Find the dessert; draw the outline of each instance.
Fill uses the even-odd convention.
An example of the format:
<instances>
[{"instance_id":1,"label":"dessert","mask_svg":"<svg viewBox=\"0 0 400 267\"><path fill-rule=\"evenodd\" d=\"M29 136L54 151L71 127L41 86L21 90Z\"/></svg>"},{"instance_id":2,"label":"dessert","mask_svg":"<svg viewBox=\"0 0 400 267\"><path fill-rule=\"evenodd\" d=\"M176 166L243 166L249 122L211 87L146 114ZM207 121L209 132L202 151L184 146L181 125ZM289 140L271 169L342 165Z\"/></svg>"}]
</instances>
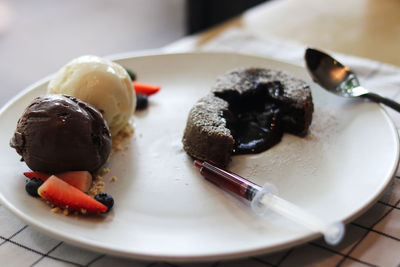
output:
<instances>
[{"instance_id":1,"label":"dessert","mask_svg":"<svg viewBox=\"0 0 400 267\"><path fill-rule=\"evenodd\" d=\"M130 74L135 76L133 72L129 73L119 65L110 61L93 56L83 56L72 61L62 68L48 86L49 95L35 98L25 110L18 121L16 130L10 142L10 146L16 149L31 170L23 173L27 178L25 186L26 193L34 197L40 197L53 207L51 211L56 213L61 212L66 216L71 212L85 214L108 212L114 206L114 200L111 195L104 193L104 183L102 175L110 171L108 168L100 169L111 155L111 150L121 150L121 141L132 135L133 129L128 123L136 107L136 96L133 86L139 91L141 98L140 109L146 108L148 103L147 97L159 91L161 87L131 81ZM112 176L112 181L116 181L116 177ZM111 137L110 128L113 134L113 140Z\"/></svg>"},{"instance_id":2,"label":"dessert","mask_svg":"<svg viewBox=\"0 0 400 267\"><path fill-rule=\"evenodd\" d=\"M140 83L136 81L136 73L135 73L131 70L127 68L125 68L132 81L133 87L135 91L136 95L136 111L138 111L146 109L148 105L148 97L160 91L161 87L149 84L144 83Z\"/></svg>"},{"instance_id":3,"label":"dessert","mask_svg":"<svg viewBox=\"0 0 400 267\"><path fill-rule=\"evenodd\" d=\"M54 175L56 176L60 179L84 192L88 192L92 184L93 179L91 174L89 172L85 171L71 171L69 172L58 173ZM44 182L52 175L44 173L36 172L24 172L25 176L30 179L27 184L28 186L29 181L31 181L35 179L38 179Z\"/></svg>"},{"instance_id":4,"label":"dessert","mask_svg":"<svg viewBox=\"0 0 400 267\"><path fill-rule=\"evenodd\" d=\"M109 194L105 193L100 193L96 195L95 195L94 199L99 202L106 206L109 209L107 210L111 210L114 204L114 199Z\"/></svg>"},{"instance_id":5,"label":"dessert","mask_svg":"<svg viewBox=\"0 0 400 267\"><path fill-rule=\"evenodd\" d=\"M28 194L33 197L37 197L39 196L38 192L38 188L43 184L43 180L42 180L38 178L32 178L26 182L25 189Z\"/></svg>"},{"instance_id":6,"label":"dessert","mask_svg":"<svg viewBox=\"0 0 400 267\"><path fill-rule=\"evenodd\" d=\"M38 97L27 107L18 121L16 130L10 142L10 146L16 149L17 153L21 155L23 159L31 170L49 173L56 173L70 171L78 171L85 170L91 172L97 171L106 161L109 155L111 148L111 138L108 127L101 114L96 109L84 102L72 96L60 95L47 95L49 96Z\"/></svg>"},{"instance_id":7,"label":"dessert","mask_svg":"<svg viewBox=\"0 0 400 267\"><path fill-rule=\"evenodd\" d=\"M146 95L142 94L136 94L136 100L137 104L136 106L136 110L143 110L147 108L148 104L148 97Z\"/></svg>"},{"instance_id":8,"label":"dessert","mask_svg":"<svg viewBox=\"0 0 400 267\"><path fill-rule=\"evenodd\" d=\"M60 69L48 85L48 93L53 94L64 94L76 97L88 103L99 110L108 124L112 137L125 127L135 110L136 104L136 97L133 88L130 76L124 68L118 64L108 60L95 56L88 55L82 56L73 60Z\"/></svg>"},{"instance_id":9,"label":"dessert","mask_svg":"<svg viewBox=\"0 0 400 267\"><path fill-rule=\"evenodd\" d=\"M239 154L258 153L266 150L280 141L284 132L294 134L302 137L306 135L312 120L313 105L310 87L303 81L281 71L262 68L238 68L218 77L209 95L202 98L190 110L182 141L186 152L191 156L197 159L210 161L225 167L229 162L232 154Z\"/></svg>"},{"instance_id":10,"label":"dessert","mask_svg":"<svg viewBox=\"0 0 400 267\"><path fill-rule=\"evenodd\" d=\"M134 90L135 90L136 94L140 94L148 96L152 95L158 92L161 88L160 86L157 86L144 83L140 83L136 81L134 81L132 82L133 86Z\"/></svg>"},{"instance_id":11,"label":"dessert","mask_svg":"<svg viewBox=\"0 0 400 267\"><path fill-rule=\"evenodd\" d=\"M70 211L75 211L83 213L89 213L106 212L108 209L108 207L86 194L81 191L75 187L52 175L38 188L38 194L44 199L58 207L67 209Z\"/></svg>"},{"instance_id":12,"label":"dessert","mask_svg":"<svg viewBox=\"0 0 400 267\"><path fill-rule=\"evenodd\" d=\"M235 141L230 131L227 127L227 122L225 116L229 114L229 105L226 101L211 94L209 94L198 101L190 111L184 133L183 140L184 149L187 153L195 158L203 160L207 160L224 165L228 163L232 152Z\"/></svg>"}]
</instances>

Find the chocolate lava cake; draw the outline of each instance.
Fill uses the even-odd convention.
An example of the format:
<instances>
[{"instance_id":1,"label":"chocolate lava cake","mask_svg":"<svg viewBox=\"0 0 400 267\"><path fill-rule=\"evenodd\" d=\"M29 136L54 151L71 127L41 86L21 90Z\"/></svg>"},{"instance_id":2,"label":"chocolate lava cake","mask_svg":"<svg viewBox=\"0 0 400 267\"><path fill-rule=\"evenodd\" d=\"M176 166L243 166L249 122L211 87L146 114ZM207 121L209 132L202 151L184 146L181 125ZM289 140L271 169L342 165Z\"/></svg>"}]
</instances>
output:
<instances>
[{"instance_id":1,"label":"chocolate lava cake","mask_svg":"<svg viewBox=\"0 0 400 267\"><path fill-rule=\"evenodd\" d=\"M282 71L262 68L239 68L218 77L216 82L210 93L198 101L190 110L183 138L184 150L191 156L197 159L211 161L224 167L229 163L231 155L240 154L259 153L268 149L279 142L285 132L302 137L306 135L312 120L313 106L312 97L310 88L305 82Z\"/></svg>"}]
</instances>

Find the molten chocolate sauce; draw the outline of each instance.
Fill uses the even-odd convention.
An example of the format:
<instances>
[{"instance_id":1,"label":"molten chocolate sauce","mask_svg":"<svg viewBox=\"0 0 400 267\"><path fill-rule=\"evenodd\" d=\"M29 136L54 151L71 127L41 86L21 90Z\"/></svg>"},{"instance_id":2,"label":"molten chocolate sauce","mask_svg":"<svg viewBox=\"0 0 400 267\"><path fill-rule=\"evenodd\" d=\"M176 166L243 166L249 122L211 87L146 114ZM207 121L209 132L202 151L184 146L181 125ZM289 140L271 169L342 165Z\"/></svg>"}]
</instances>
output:
<instances>
[{"instance_id":1,"label":"molten chocolate sauce","mask_svg":"<svg viewBox=\"0 0 400 267\"><path fill-rule=\"evenodd\" d=\"M217 96L224 99L229 102L229 112L223 113L224 117L227 121L227 126L230 130L235 140L233 154L244 154L259 153L266 150L280 142L284 131L283 115L286 114L283 106L276 100L276 96L280 96L283 92L282 86L280 82L271 82L269 83L256 83L253 90L247 91L241 95L231 92L229 93L217 94ZM274 100L271 96L275 96Z\"/></svg>"}]
</instances>

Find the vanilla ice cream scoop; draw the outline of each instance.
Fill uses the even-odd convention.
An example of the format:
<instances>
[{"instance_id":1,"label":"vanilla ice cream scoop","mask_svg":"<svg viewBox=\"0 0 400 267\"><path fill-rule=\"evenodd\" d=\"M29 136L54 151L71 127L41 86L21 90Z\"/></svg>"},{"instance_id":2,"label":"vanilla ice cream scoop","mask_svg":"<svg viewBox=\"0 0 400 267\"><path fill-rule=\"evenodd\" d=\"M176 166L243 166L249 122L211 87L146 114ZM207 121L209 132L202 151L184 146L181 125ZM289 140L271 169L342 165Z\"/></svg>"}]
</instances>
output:
<instances>
[{"instance_id":1,"label":"vanilla ice cream scoop","mask_svg":"<svg viewBox=\"0 0 400 267\"><path fill-rule=\"evenodd\" d=\"M127 124L136 108L136 97L130 77L124 68L118 64L108 60L96 56L86 55L73 60L59 70L56 75L50 82L48 86L48 94L67 94L78 98L88 103L93 106L101 112L109 127L112 136L114 136Z\"/></svg>"}]
</instances>

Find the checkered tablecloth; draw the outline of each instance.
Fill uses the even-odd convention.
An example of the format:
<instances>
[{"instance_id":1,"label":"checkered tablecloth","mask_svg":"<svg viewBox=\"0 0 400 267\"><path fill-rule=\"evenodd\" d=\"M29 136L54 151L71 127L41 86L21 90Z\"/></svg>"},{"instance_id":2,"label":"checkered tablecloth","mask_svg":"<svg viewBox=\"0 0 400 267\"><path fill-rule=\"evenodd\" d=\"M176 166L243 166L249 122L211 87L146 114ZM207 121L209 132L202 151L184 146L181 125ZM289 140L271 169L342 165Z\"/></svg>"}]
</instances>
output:
<instances>
[{"instance_id":1,"label":"checkered tablecloth","mask_svg":"<svg viewBox=\"0 0 400 267\"><path fill-rule=\"evenodd\" d=\"M346 226L347 230L345 238L339 245L334 247L326 245L322 240L316 240L297 247L284 250L276 253L230 261L220 261L197 263L173 263L130 260L88 251L49 237L37 231L26 225L6 210L0 204L0 266L173 266L255 266L393 266L400 266L400 173L398 172L391 185L377 203L363 215ZM244 30L240 29L233 29L226 32L203 45L199 46L195 37L188 38L164 48L164 52L171 52L193 50L217 50L241 52L258 55L299 65L303 65L303 56L306 45L252 35ZM400 68L365 59L332 53L336 57L350 66L358 74L363 85L373 91L396 100L400 102ZM388 109L389 114L400 130L400 114Z\"/></svg>"}]
</instances>

